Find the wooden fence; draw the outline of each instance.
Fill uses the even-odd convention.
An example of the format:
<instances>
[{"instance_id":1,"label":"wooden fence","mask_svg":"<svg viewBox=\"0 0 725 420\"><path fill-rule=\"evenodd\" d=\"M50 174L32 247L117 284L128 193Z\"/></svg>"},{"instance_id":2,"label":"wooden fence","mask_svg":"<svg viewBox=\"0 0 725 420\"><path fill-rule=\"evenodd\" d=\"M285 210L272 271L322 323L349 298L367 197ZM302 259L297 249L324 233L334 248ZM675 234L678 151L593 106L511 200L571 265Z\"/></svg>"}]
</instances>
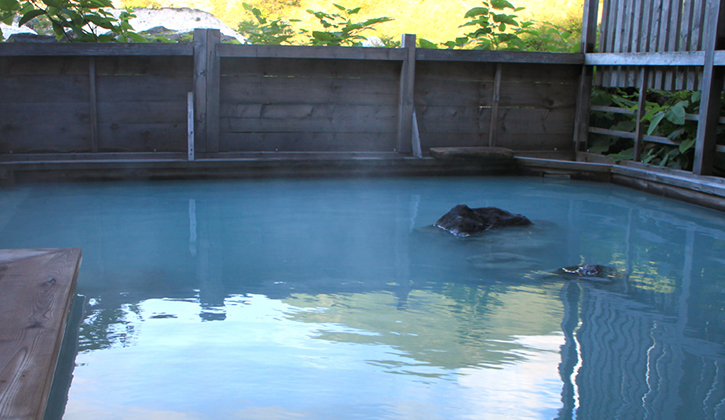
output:
<instances>
[{"instance_id":1,"label":"wooden fence","mask_svg":"<svg viewBox=\"0 0 725 420\"><path fill-rule=\"evenodd\" d=\"M645 110L644 93L640 95L638 111L606 107L589 107L592 83L603 86L634 87L643 93L649 88L664 90L702 90L699 115L688 115L687 119L699 121L693 172L698 175L712 175L715 154L725 152L725 145L717 145L717 125L725 122L719 115L721 96L725 79L725 10L722 0L603 0L598 53L595 52L598 0L586 0L584 14L581 52L585 53L585 66L582 72L579 100L581 107L577 116L576 140L578 150L585 150L588 133L596 133L634 139L635 145L635 159L639 161L645 141L677 146L679 143L665 137L647 136L642 118ZM633 133L588 126L590 111L628 113L635 116L636 128ZM596 79L592 76L596 66Z\"/></svg>"},{"instance_id":2,"label":"wooden fence","mask_svg":"<svg viewBox=\"0 0 725 420\"><path fill-rule=\"evenodd\" d=\"M233 45L220 43L218 30L197 30L192 44L93 44L0 44L0 160L5 161L41 161L77 159L173 159L182 160L230 158L252 152L390 152L419 155L436 146L502 146L517 150L572 150L579 73L583 63L582 54L416 50L414 36L405 36L403 49ZM186 123L193 110L193 124Z\"/></svg>"}]
</instances>

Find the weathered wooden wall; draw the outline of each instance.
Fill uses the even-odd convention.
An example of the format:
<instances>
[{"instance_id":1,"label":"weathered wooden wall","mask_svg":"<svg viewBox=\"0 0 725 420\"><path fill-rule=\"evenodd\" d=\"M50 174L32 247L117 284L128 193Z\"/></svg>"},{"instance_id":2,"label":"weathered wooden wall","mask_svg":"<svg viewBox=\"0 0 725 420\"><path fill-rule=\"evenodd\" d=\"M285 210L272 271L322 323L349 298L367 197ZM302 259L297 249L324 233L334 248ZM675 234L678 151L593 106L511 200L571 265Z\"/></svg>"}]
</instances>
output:
<instances>
[{"instance_id":1,"label":"weathered wooden wall","mask_svg":"<svg viewBox=\"0 0 725 420\"><path fill-rule=\"evenodd\" d=\"M104 57L96 59L96 76L98 139L98 152L186 152L187 114L187 92L192 91L192 81L193 61L191 57L175 57Z\"/></svg>"},{"instance_id":2,"label":"weathered wooden wall","mask_svg":"<svg viewBox=\"0 0 725 420\"><path fill-rule=\"evenodd\" d=\"M417 65L415 102L423 151L433 147L445 147L452 144L463 146L500 146L520 150L568 150L572 148L573 123L576 104L577 81L581 66L571 65L556 65L538 66L531 63L497 63L430 61L419 61ZM498 85L496 78L497 66L501 66ZM494 135L491 140L492 123ZM495 109L496 117L492 118Z\"/></svg>"},{"instance_id":3,"label":"weathered wooden wall","mask_svg":"<svg viewBox=\"0 0 725 420\"><path fill-rule=\"evenodd\" d=\"M75 56L47 57L0 57L0 151L4 154L43 153L138 152L186 151L186 93L192 88L192 57L79 57Z\"/></svg>"},{"instance_id":4,"label":"weathered wooden wall","mask_svg":"<svg viewBox=\"0 0 725 420\"><path fill-rule=\"evenodd\" d=\"M136 44L126 45L0 44L0 161L19 161L131 159L194 160L189 148L187 115L188 93L193 92L194 121L192 146L199 159L230 158L252 152L394 152L419 156L418 142L425 154L430 147L499 146L519 150L571 150L578 75L584 60L582 54L561 54L415 50L414 36L409 36L401 49L223 45L212 30L196 30L194 43L183 45Z\"/></svg>"},{"instance_id":5,"label":"weathered wooden wall","mask_svg":"<svg viewBox=\"0 0 725 420\"><path fill-rule=\"evenodd\" d=\"M219 152L253 151L394 151L396 147L400 63L388 61L291 59L268 58L228 58L221 61L220 126Z\"/></svg>"}]
</instances>

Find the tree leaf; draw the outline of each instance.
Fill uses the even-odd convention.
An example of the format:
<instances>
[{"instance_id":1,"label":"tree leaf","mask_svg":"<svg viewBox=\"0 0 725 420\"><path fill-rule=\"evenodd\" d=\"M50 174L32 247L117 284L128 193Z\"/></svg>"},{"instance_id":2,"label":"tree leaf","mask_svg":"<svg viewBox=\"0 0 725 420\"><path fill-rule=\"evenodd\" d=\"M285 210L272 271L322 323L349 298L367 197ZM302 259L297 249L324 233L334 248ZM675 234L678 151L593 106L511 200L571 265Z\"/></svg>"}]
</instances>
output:
<instances>
[{"instance_id":1,"label":"tree leaf","mask_svg":"<svg viewBox=\"0 0 725 420\"><path fill-rule=\"evenodd\" d=\"M689 139L684 141L679 145L679 149L680 153L684 154L694 146L696 142L696 139L692 138L694 139Z\"/></svg>"},{"instance_id":2,"label":"tree leaf","mask_svg":"<svg viewBox=\"0 0 725 420\"><path fill-rule=\"evenodd\" d=\"M45 11L36 9L37 10L32 10L23 15L18 24L20 26L24 25L24 24L38 16L43 15L46 13Z\"/></svg>"},{"instance_id":3,"label":"tree leaf","mask_svg":"<svg viewBox=\"0 0 725 420\"><path fill-rule=\"evenodd\" d=\"M418 38L420 48L429 49L438 49L438 48L437 44L422 38Z\"/></svg>"},{"instance_id":4,"label":"tree leaf","mask_svg":"<svg viewBox=\"0 0 725 420\"><path fill-rule=\"evenodd\" d=\"M10 12L14 12L20 10L20 5L18 1L16 0L0 0L0 10L3 11Z\"/></svg>"},{"instance_id":5,"label":"tree leaf","mask_svg":"<svg viewBox=\"0 0 725 420\"><path fill-rule=\"evenodd\" d=\"M505 8L515 9L515 8L511 3L506 0L491 0L491 6L495 9L503 10Z\"/></svg>"},{"instance_id":6,"label":"tree leaf","mask_svg":"<svg viewBox=\"0 0 725 420\"><path fill-rule=\"evenodd\" d=\"M475 7L471 9L464 15L464 18L468 18L483 15L488 15L489 13L489 9L485 7Z\"/></svg>"},{"instance_id":7,"label":"tree leaf","mask_svg":"<svg viewBox=\"0 0 725 420\"><path fill-rule=\"evenodd\" d=\"M686 113L685 109L679 103L669 109L665 112L665 116L667 120L677 125L684 125L685 121Z\"/></svg>"},{"instance_id":8,"label":"tree leaf","mask_svg":"<svg viewBox=\"0 0 725 420\"><path fill-rule=\"evenodd\" d=\"M652 120L648 128L647 135L651 135L654 131L665 115L664 113L658 113Z\"/></svg>"}]
</instances>

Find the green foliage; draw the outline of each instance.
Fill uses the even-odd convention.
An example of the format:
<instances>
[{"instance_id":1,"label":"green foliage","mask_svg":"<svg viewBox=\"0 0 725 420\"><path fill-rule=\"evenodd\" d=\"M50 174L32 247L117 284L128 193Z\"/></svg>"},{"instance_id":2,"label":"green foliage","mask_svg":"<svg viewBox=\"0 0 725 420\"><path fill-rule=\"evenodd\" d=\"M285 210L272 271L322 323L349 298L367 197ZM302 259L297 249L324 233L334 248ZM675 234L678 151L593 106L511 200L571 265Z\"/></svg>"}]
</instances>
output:
<instances>
[{"instance_id":1,"label":"green foliage","mask_svg":"<svg viewBox=\"0 0 725 420\"><path fill-rule=\"evenodd\" d=\"M58 40L65 39L69 41L84 42L147 42L144 38L134 32L128 21L135 16L129 11L123 11L117 19L109 10L114 8L110 0L27 0L23 1L13 0L0 0L0 21L10 25L17 14L21 15L19 25L23 25L32 20L41 17L48 19Z\"/></svg>"},{"instance_id":2,"label":"green foliage","mask_svg":"<svg viewBox=\"0 0 725 420\"><path fill-rule=\"evenodd\" d=\"M521 32L525 33L522 37L527 50L533 51L554 52L579 52L580 48L581 30L581 21L570 21L565 25L559 25L549 22L536 22Z\"/></svg>"},{"instance_id":3,"label":"green foliage","mask_svg":"<svg viewBox=\"0 0 725 420\"><path fill-rule=\"evenodd\" d=\"M548 22L522 21L517 20L518 16L509 12L515 13L525 9L516 7L507 0L482 0L483 6L471 8L463 17L469 21L459 27L472 27L473 31L441 45L450 49L457 48L468 48L484 50L523 50L557 52L578 52L581 27L580 22L569 22L566 27ZM418 43L421 48L439 48L437 44L421 38Z\"/></svg>"},{"instance_id":4,"label":"green foliage","mask_svg":"<svg viewBox=\"0 0 725 420\"><path fill-rule=\"evenodd\" d=\"M369 30L374 30L375 25L393 20L392 18L386 17L373 18L358 22L353 22L352 16L358 14L361 9L360 7L349 9L340 5L332 3L338 11L331 13L309 10L306 11L316 17L324 30L322 31L311 31L304 29L300 31L308 36L311 45L326 46L359 46L366 38L360 34L364 31Z\"/></svg>"},{"instance_id":5,"label":"green foliage","mask_svg":"<svg viewBox=\"0 0 725 420\"><path fill-rule=\"evenodd\" d=\"M280 45L284 43L291 44L291 40L296 34L290 22L298 22L292 18L289 22L279 19L270 21L263 14L261 10L247 3L243 3L244 10L253 15L254 20L248 20L240 22L237 31L246 37L248 43L254 44L273 45Z\"/></svg>"},{"instance_id":6,"label":"green foliage","mask_svg":"<svg viewBox=\"0 0 725 420\"><path fill-rule=\"evenodd\" d=\"M687 118L687 114L698 114L701 94L699 91L683 91L671 92L648 90L646 101L646 112L642 119L646 129L645 133L652 136L665 137L677 145L669 145L646 141L641 156L642 162L676 169L691 170L693 165L697 122ZM632 139L623 139L618 137L598 134L591 134L589 142L589 152L605 154L617 161L634 159L634 145ZM592 97L592 105L614 106L634 111L638 109L638 91L631 88L595 88ZM590 125L619 131L634 132L636 125L635 116L608 112L593 112ZM716 163L716 171L725 172L725 163L721 160Z\"/></svg>"},{"instance_id":7,"label":"green foliage","mask_svg":"<svg viewBox=\"0 0 725 420\"><path fill-rule=\"evenodd\" d=\"M525 44L521 37L522 31L531 26L533 22L517 22L517 15L509 13L507 9L516 13L524 8L515 8L508 0L482 0L483 7L475 7L469 10L463 17L469 21L459 27L472 27L473 31L444 44L447 48L460 48L471 45L473 49L490 50L525 50Z\"/></svg>"}]
</instances>

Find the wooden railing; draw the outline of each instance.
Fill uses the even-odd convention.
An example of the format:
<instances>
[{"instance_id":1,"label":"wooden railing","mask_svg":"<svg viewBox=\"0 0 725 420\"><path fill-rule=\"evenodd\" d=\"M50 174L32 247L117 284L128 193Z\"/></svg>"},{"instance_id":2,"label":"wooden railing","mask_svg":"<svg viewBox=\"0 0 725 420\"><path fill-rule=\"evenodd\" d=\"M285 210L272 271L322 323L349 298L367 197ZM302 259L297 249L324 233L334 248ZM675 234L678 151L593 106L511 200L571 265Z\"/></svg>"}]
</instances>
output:
<instances>
[{"instance_id":1,"label":"wooden railing","mask_svg":"<svg viewBox=\"0 0 725 420\"><path fill-rule=\"evenodd\" d=\"M688 117L698 122L698 128L693 173L700 175L712 174L715 154L725 152L725 146L717 144L717 127L721 120L719 113L725 73L725 7L720 0L604 0L600 27L599 52L595 52L598 0L586 0L585 5L582 41L582 50L585 54L585 65L582 73L579 103L583 106L578 110L576 134L577 150L585 150L588 133L598 133L634 139L635 160L639 160L645 141L674 145L679 144L666 138L645 135L643 121L646 89L675 90L701 90L700 113ZM589 112L604 110L589 106L592 84L604 86L635 87L640 91L640 101L637 112L617 111L635 115L636 127L635 132L626 132L597 127L589 127ZM596 67L596 80L593 80L593 68Z\"/></svg>"}]
</instances>

